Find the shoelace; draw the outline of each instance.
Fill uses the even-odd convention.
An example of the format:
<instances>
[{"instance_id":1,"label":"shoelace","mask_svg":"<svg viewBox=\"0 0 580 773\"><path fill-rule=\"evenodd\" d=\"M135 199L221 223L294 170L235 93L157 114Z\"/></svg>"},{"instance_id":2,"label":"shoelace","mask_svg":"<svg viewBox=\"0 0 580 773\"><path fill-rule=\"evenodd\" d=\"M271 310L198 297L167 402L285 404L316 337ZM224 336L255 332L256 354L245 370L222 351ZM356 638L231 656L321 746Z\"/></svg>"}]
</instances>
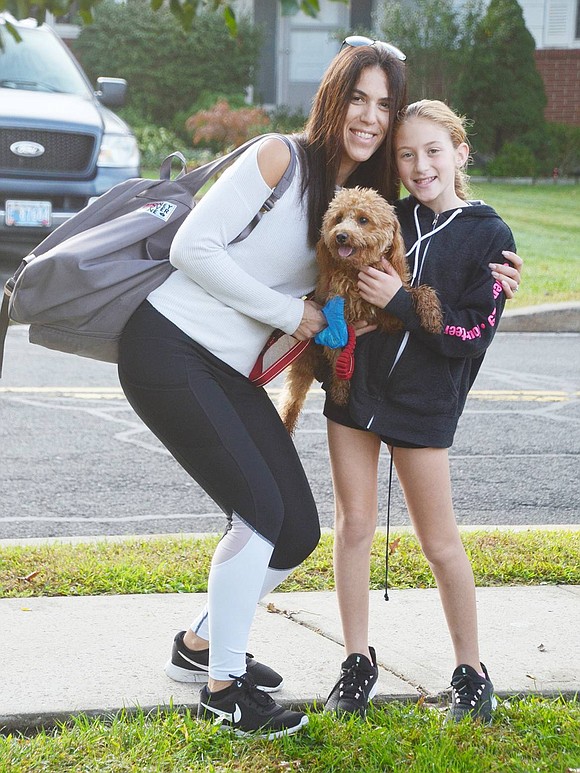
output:
<instances>
[{"instance_id":1,"label":"shoelace","mask_svg":"<svg viewBox=\"0 0 580 773\"><path fill-rule=\"evenodd\" d=\"M339 692L344 696L348 698L354 698L362 691L364 680L364 675L361 671L360 664L354 662L342 675L339 684Z\"/></svg>"},{"instance_id":2,"label":"shoelace","mask_svg":"<svg viewBox=\"0 0 580 773\"><path fill-rule=\"evenodd\" d=\"M243 689L249 701L264 708L273 705L274 701L268 693L258 689L250 676L246 674L241 676L236 676L229 674L230 678L234 679L238 687Z\"/></svg>"},{"instance_id":3,"label":"shoelace","mask_svg":"<svg viewBox=\"0 0 580 773\"><path fill-rule=\"evenodd\" d=\"M479 699L481 691L477 689L482 687L481 686L480 682L476 682L469 674L464 674L452 680L452 687L455 692L455 703L466 706L472 706L474 702Z\"/></svg>"}]
</instances>

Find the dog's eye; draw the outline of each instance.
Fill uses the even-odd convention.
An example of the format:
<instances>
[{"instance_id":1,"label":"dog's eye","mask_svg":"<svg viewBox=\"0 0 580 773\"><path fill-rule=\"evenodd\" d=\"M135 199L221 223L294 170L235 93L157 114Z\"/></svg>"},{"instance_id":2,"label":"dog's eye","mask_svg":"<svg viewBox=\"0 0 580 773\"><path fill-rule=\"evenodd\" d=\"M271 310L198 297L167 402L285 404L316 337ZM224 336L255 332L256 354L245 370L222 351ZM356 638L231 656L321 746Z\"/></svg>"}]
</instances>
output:
<instances>
[{"instance_id":1,"label":"dog's eye","mask_svg":"<svg viewBox=\"0 0 580 773\"><path fill-rule=\"evenodd\" d=\"M369 222L367 217L361 216L358 219L358 220L361 225L365 225Z\"/></svg>"}]
</instances>

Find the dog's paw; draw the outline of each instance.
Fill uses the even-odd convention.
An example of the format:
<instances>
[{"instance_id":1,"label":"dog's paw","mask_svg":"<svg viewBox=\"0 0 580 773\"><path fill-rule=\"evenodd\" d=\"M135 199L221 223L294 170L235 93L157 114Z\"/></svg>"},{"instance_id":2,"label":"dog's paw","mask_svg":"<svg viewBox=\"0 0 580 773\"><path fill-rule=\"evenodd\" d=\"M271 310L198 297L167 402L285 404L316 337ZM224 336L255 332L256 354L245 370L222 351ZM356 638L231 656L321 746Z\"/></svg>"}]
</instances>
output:
<instances>
[{"instance_id":1,"label":"dog's paw","mask_svg":"<svg viewBox=\"0 0 580 773\"><path fill-rule=\"evenodd\" d=\"M443 314L440 303L435 290L427 285L423 285L417 288L413 288L411 292L417 314L422 328L430 333L436 334L441 333L443 326Z\"/></svg>"}]
</instances>

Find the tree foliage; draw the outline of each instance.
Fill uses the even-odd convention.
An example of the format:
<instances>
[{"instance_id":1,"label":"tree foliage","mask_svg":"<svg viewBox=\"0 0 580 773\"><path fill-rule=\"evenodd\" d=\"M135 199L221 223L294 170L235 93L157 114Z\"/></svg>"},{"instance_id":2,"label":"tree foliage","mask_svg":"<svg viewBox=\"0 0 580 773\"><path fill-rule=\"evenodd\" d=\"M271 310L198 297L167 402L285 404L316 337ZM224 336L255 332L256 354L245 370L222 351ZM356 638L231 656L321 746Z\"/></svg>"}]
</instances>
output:
<instances>
[{"instance_id":1,"label":"tree foliage","mask_svg":"<svg viewBox=\"0 0 580 773\"><path fill-rule=\"evenodd\" d=\"M463 67L467 52L472 44L475 28L483 14L481 0L468 0L460 5L452 0L415 0L411 3L397 0L386 4L380 26L382 38L393 42L407 54L408 93L410 101L425 98L436 98L453 103L454 87L458 73Z\"/></svg>"},{"instance_id":2,"label":"tree foliage","mask_svg":"<svg viewBox=\"0 0 580 773\"><path fill-rule=\"evenodd\" d=\"M474 144L479 151L497 154L505 143L521 141L527 134L537 133L543 129L546 98L543 82L536 66L534 57L535 45L532 35L526 28L521 7L516 0L491 0L486 13L478 25L469 57L469 67L462 68L457 85L457 105L474 120L476 129Z\"/></svg>"},{"instance_id":3,"label":"tree foliage","mask_svg":"<svg viewBox=\"0 0 580 773\"><path fill-rule=\"evenodd\" d=\"M100 74L126 78L129 84L129 109L143 119L165 126L171 125L176 114L189 110L203 92L210 88L224 95L242 95L251 83L259 52L259 35L247 20L239 20L237 39L232 40L224 26L219 14L207 12L197 15L190 31L183 30L166 8L154 13L146 0L128 0L123 5L107 0L99 6L94 23L83 28L73 49L93 82Z\"/></svg>"},{"instance_id":4,"label":"tree foliage","mask_svg":"<svg viewBox=\"0 0 580 773\"><path fill-rule=\"evenodd\" d=\"M58 18L77 11L83 23L88 24L93 21L95 7L100 4L101 0L30 0L0 0L0 12L8 11L17 19L29 17L34 18L41 22L45 21L47 12ZM171 12L179 21L185 30L192 29L196 16L201 13L221 11L224 23L231 34L236 35L238 27L236 12L236 0L170 0L168 5ZM283 15L291 15L301 11L312 17L316 17L320 10L319 0L279 0ZM153 11L157 11L164 7L164 0L148 0ZM330 0L334 2L347 2L347 0Z\"/></svg>"}]
</instances>

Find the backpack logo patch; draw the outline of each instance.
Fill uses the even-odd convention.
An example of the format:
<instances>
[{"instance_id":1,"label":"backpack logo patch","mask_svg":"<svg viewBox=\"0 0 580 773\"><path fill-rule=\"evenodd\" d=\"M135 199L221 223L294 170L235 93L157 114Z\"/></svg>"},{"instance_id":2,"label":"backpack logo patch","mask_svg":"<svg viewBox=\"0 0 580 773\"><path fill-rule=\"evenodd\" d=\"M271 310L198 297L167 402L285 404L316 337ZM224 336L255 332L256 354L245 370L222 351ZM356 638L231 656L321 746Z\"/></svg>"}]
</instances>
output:
<instances>
[{"instance_id":1,"label":"backpack logo patch","mask_svg":"<svg viewBox=\"0 0 580 773\"><path fill-rule=\"evenodd\" d=\"M140 208L166 222L168 221L178 205L165 201L159 201L155 202L151 202Z\"/></svg>"}]
</instances>

